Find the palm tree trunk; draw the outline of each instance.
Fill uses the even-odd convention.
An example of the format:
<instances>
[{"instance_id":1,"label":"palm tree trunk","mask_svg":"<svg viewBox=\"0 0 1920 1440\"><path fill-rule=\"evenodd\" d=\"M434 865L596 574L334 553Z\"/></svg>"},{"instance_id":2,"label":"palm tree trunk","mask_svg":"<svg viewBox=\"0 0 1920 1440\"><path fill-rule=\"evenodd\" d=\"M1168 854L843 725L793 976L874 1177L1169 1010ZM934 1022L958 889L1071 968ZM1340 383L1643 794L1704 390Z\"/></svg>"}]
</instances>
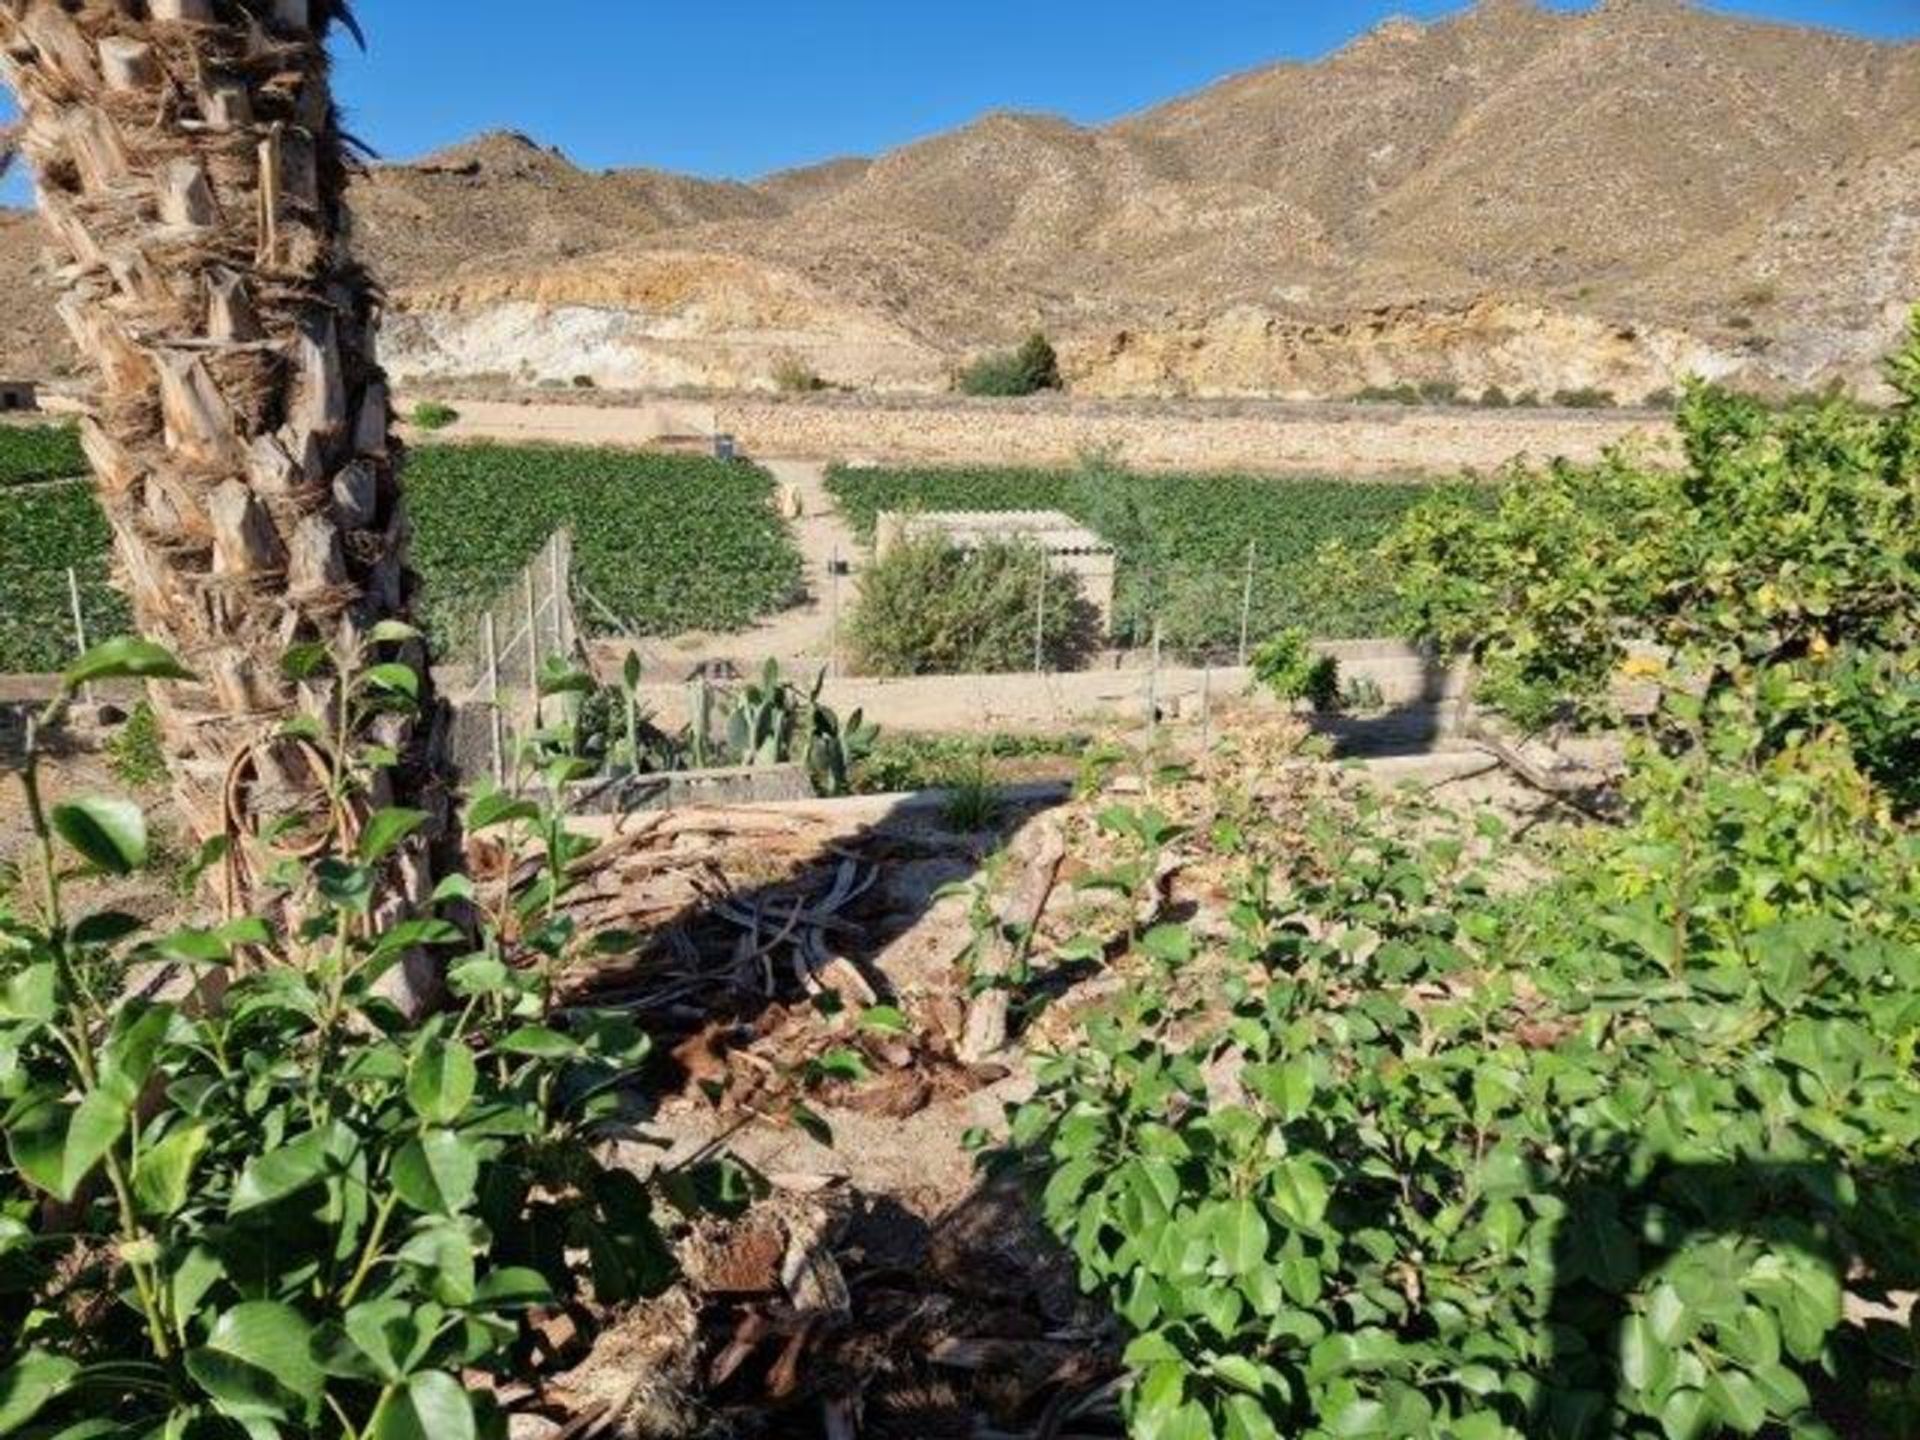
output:
<instances>
[{"instance_id":1,"label":"palm tree trunk","mask_svg":"<svg viewBox=\"0 0 1920 1440\"><path fill-rule=\"evenodd\" d=\"M97 403L81 429L140 630L178 652L201 680L154 690L179 806L200 837L249 833L275 784L307 782L271 739L294 713L332 713L331 681L288 681L279 661L291 645L319 641L349 654L379 621L408 616L412 594L389 392L373 346L381 295L346 249L344 146L331 91L326 36L336 19L352 23L338 0L0 0L0 69L21 103L20 149L33 166L62 294L61 314L98 377ZM386 716L369 736L402 756L370 804L404 804L444 815L449 789L438 725ZM425 845L412 848L385 876L393 904L416 903L430 890L432 865ZM409 661L426 678L424 646L410 641L385 656Z\"/></svg>"}]
</instances>

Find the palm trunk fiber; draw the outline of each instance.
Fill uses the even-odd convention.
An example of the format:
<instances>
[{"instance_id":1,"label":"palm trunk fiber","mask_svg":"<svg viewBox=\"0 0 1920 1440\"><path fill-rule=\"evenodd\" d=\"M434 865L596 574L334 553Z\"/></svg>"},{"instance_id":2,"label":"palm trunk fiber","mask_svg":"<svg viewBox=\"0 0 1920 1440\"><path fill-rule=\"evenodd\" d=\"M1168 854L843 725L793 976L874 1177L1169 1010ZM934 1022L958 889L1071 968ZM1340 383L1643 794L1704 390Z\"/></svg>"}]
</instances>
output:
<instances>
[{"instance_id":1,"label":"palm trunk fiber","mask_svg":"<svg viewBox=\"0 0 1920 1440\"><path fill-rule=\"evenodd\" d=\"M68 327L97 375L96 401L81 430L140 631L179 653L199 682L156 687L153 695L180 807L198 835L243 840L314 787L308 763L272 739L295 713L334 714L333 680L289 681L279 661L291 645L318 641L348 655L379 621L408 617L413 593L387 384L374 352L380 293L346 248L345 161L325 42L344 0L0 0L0 72L20 99L20 149L33 166ZM389 714L369 722L364 739L396 749L401 759L362 803L412 805L444 819L449 788L437 724ZM383 875L388 913L421 901L433 883L429 840L405 851ZM382 655L414 664L423 679L423 717L434 714L423 645L411 641ZM242 867L237 906L251 906L253 870ZM414 975L410 998L421 999L430 976Z\"/></svg>"}]
</instances>

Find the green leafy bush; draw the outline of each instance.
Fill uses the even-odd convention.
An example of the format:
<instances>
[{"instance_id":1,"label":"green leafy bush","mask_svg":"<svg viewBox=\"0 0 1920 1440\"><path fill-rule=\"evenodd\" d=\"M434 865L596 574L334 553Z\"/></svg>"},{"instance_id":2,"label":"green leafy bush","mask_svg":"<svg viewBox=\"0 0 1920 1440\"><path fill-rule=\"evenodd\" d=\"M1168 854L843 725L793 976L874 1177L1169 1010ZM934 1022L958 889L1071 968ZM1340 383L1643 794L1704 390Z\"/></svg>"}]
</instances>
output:
<instances>
[{"instance_id":1,"label":"green leafy bush","mask_svg":"<svg viewBox=\"0 0 1920 1440\"><path fill-rule=\"evenodd\" d=\"M658 1291L672 1273L647 1192L632 1175L601 1165L593 1146L627 1123L618 1083L645 1057L646 1043L625 1014L551 1009L551 976L586 944L554 908L586 843L567 836L557 817L495 794L477 797L465 820L468 833L540 839L540 881L486 911L478 943L449 917L478 898L464 879L443 884L429 913L399 922L372 914L377 875L426 815L367 808L382 759L354 755L334 736L328 808L364 821L332 832L311 862L257 855L293 916L284 935L253 919L156 936L127 914L69 914L66 876L75 866L117 876L147 862L147 823L137 807L106 797L42 803L34 753L23 776L43 871L38 911L0 915L0 1434L53 1436L466 1437L502 1433L504 1422L480 1378L523 1374L532 1351L526 1312L586 1297L613 1305ZM412 1028L383 995L383 977L422 952L455 956L447 975L459 1007ZM83 678L184 676L158 647L123 641L99 648L71 672L40 733L52 733ZM406 667L368 658L341 670L343 723L409 703L418 682ZM178 1004L129 993L130 978L159 964L203 977L200 1003ZM331 663L309 647L288 660L311 678ZM234 860L219 843L201 852L201 868Z\"/></svg>"},{"instance_id":2,"label":"green leafy bush","mask_svg":"<svg viewBox=\"0 0 1920 1440\"><path fill-rule=\"evenodd\" d=\"M1020 397L1063 388L1055 350L1044 335L1036 332L1016 350L982 357L962 371L957 382L962 393L973 396L999 398Z\"/></svg>"},{"instance_id":3,"label":"green leafy bush","mask_svg":"<svg viewBox=\"0 0 1920 1440\"><path fill-rule=\"evenodd\" d=\"M781 393L796 394L816 393L827 388L826 382L808 365L796 355L785 353L776 360L772 375L776 387Z\"/></svg>"},{"instance_id":4,"label":"green leafy bush","mask_svg":"<svg viewBox=\"0 0 1920 1440\"><path fill-rule=\"evenodd\" d=\"M1414 515L1384 557L1403 562L1421 634L1471 647L1502 693L1540 711L1599 695L1629 651L1660 679L1659 709L1632 746L1617 824L1508 857L1498 827L1352 792L1278 832L1262 813L1223 818L1206 833L1244 869L1226 925L1172 923L1079 942L1148 974L1041 1072L1038 1096L1014 1115L1013 1158L1037 1168L1046 1217L1075 1253L1083 1279L1131 1328L1130 1433L1149 1436L1361 1436L1488 1440L1920 1433L1920 1367L1907 1323L1848 1314L1920 1287L1920 1083L1920 838L1906 817L1915 789L1915 459L1920 456L1920 322L1891 371L1905 403L1884 418L1837 405L1784 415L1696 386L1682 410L1687 471L1644 473L1624 459L1513 484L1490 516L1439 503ZM1158 873L1151 847L1122 870Z\"/></svg>"},{"instance_id":5,"label":"green leafy bush","mask_svg":"<svg viewBox=\"0 0 1920 1440\"><path fill-rule=\"evenodd\" d=\"M87 475L90 467L80 444L77 428L71 425L14 426L0 424L0 487L77 478Z\"/></svg>"},{"instance_id":6,"label":"green leafy bush","mask_svg":"<svg viewBox=\"0 0 1920 1440\"><path fill-rule=\"evenodd\" d=\"M448 427L460 418L458 411L445 403L434 401L421 401L414 409L411 417L413 425L421 430L434 431Z\"/></svg>"},{"instance_id":7,"label":"green leafy bush","mask_svg":"<svg viewBox=\"0 0 1920 1440\"><path fill-rule=\"evenodd\" d=\"M820 670L810 690L804 691L784 679L777 663L769 658L757 682L745 685L735 694L726 727L727 755L735 764L753 766L799 763L805 765L816 789L823 795L838 796L849 793L855 768L871 753L879 728L865 722L862 711L857 709L843 722L837 712L821 702L827 672Z\"/></svg>"},{"instance_id":8,"label":"green leafy bush","mask_svg":"<svg viewBox=\"0 0 1920 1440\"><path fill-rule=\"evenodd\" d=\"M1690 388L1679 415L1688 465L1674 472L1643 468L1629 458L1510 477L1491 510L1444 497L1416 510L1378 558L1400 578L1408 630L1473 657L1482 673L1481 695L1532 727L1568 707L1589 718L1610 717L1614 678L1634 668L1670 688L1751 694L1766 704L1775 741L1838 721L1854 739L1862 764L1908 806L1920 801L1920 607L1913 598L1920 567L1920 493L1912 482L1918 379L1901 409L1882 414L1841 403L1783 413L1709 387ZM1920 332L1895 367L1897 382L1920 352Z\"/></svg>"},{"instance_id":9,"label":"green leafy bush","mask_svg":"<svg viewBox=\"0 0 1920 1440\"><path fill-rule=\"evenodd\" d=\"M1029 670L1035 665L1037 628L1041 663L1048 669L1071 669L1083 663L1099 643L1099 616L1085 598L1077 575L1054 570L1044 552L1029 543L997 540L966 550L933 534L898 543L861 573L858 599L847 623L854 665L863 673L878 675L993 673Z\"/></svg>"},{"instance_id":10,"label":"green leafy bush","mask_svg":"<svg viewBox=\"0 0 1920 1440\"><path fill-rule=\"evenodd\" d=\"M1283 702L1306 702L1316 711L1329 712L1339 708L1342 695L1338 659L1314 652L1305 630L1295 627L1283 631L1262 644L1254 651L1251 660L1254 680Z\"/></svg>"},{"instance_id":11,"label":"green leafy bush","mask_svg":"<svg viewBox=\"0 0 1920 1440\"><path fill-rule=\"evenodd\" d=\"M1562 408L1575 409L1597 409L1614 408L1619 402L1612 391L1596 387L1581 387L1560 390L1554 393L1551 403Z\"/></svg>"},{"instance_id":12,"label":"green leafy bush","mask_svg":"<svg viewBox=\"0 0 1920 1440\"><path fill-rule=\"evenodd\" d=\"M1481 841L1428 814L1396 815L1360 798L1326 810L1272 862L1249 860L1228 936L1162 926L1134 943L1163 978L1140 983L1040 1072L1040 1095L1013 1116L1017 1153L1039 1158L1045 1216L1131 1332L1130 1434L1151 1436L1698 1437L1761 1431L1826 1437L1810 1392L1837 1384L1881 1413L1873 1433L1908 1434L1919 1415L1904 1327L1844 1324L1843 1293L1908 1290L1920 1277L1912 1208L1920 1199L1920 1100L1909 1053L1920 983L1920 844L1888 823L1844 747L1814 740L1756 772L1649 755L1633 795L1641 822L1595 841L1562 876L1531 894L1497 900L1471 858Z\"/></svg>"}]
</instances>

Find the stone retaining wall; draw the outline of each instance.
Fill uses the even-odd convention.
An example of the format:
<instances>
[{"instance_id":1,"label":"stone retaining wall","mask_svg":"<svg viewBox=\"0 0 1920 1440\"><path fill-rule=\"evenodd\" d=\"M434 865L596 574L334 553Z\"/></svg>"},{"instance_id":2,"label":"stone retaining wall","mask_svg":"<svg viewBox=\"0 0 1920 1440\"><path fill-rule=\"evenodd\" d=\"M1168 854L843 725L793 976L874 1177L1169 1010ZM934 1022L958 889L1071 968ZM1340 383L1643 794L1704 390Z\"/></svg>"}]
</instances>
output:
<instances>
[{"instance_id":1,"label":"stone retaining wall","mask_svg":"<svg viewBox=\"0 0 1920 1440\"><path fill-rule=\"evenodd\" d=\"M461 422L433 436L437 440L483 439L647 446L678 436L730 434L750 457L940 464L1059 466L1097 452L1142 469L1289 474L1446 475L1469 469L1488 473L1515 459L1593 461L1608 446L1628 440L1645 445L1655 460L1678 460L1672 417L1648 411L1465 408L1258 401L1109 401L1062 396L990 401L947 396L717 394L696 398L571 393L470 395L453 391Z\"/></svg>"},{"instance_id":2,"label":"stone retaining wall","mask_svg":"<svg viewBox=\"0 0 1920 1440\"><path fill-rule=\"evenodd\" d=\"M1140 469L1370 475L1490 472L1516 459L1592 462L1605 448L1630 440L1646 447L1656 459L1670 454L1675 432L1667 419L1642 413L1493 411L1348 406L1128 411L1106 406L1003 409L977 403L816 405L739 398L717 403L714 422L750 455L902 463L1057 466L1097 453Z\"/></svg>"}]
</instances>

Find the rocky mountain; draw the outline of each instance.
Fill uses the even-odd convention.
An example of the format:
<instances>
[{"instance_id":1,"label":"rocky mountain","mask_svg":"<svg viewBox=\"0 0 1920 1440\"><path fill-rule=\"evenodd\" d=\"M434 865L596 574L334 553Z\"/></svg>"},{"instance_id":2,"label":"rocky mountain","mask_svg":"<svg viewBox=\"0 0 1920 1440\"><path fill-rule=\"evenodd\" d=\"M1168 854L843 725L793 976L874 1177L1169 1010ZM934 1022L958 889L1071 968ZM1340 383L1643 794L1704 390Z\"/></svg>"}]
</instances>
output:
<instances>
[{"instance_id":1,"label":"rocky mountain","mask_svg":"<svg viewBox=\"0 0 1920 1440\"><path fill-rule=\"evenodd\" d=\"M1268 66L1103 128L1005 113L874 159L842 159L740 185L633 170L591 174L522 136L498 133L413 164L375 167L355 190L359 240L394 293L388 352L397 372L633 386L770 384L782 368L857 387L938 388L964 356L1041 326L1056 338L1074 388L1091 394L1342 395L1368 385L1438 380L1543 392L1594 385L1634 399L1693 371L1786 388L1874 380L1873 365L1920 294L1920 49L1726 17L1674 0L1609 0L1575 14L1521 0L1485 0L1441 23L1390 22L1318 63ZM46 367L55 351L37 298L0 317L0 369ZM0 268L25 267L32 240L18 217L0 218Z\"/></svg>"}]
</instances>

